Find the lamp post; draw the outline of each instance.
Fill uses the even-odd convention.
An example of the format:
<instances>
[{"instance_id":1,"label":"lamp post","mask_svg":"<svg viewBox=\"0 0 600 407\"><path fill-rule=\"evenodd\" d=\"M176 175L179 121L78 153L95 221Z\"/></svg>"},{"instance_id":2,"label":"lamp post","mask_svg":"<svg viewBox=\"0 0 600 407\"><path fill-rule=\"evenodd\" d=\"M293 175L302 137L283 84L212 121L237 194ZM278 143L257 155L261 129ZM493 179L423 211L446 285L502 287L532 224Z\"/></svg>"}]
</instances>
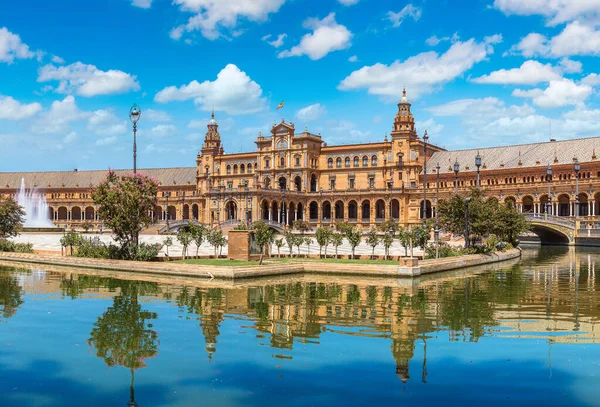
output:
<instances>
[{"instance_id":1,"label":"lamp post","mask_svg":"<svg viewBox=\"0 0 600 407\"><path fill-rule=\"evenodd\" d=\"M429 138L427 131L426 129L423 137L424 143L424 171L423 184L424 190L423 213L423 218L424 222L426 222L427 216L427 145Z\"/></svg>"},{"instance_id":2,"label":"lamp post","mask_svg":"<svg viewBox=\"0 0 600 407\"><path fill-rule=\"evenodd\" d=\"M475 158L475 164L477 168L477 188L479 189L481 188L480 181L480 168L482 164L482 159L478 150L478 152Z\"/></svg>"},{"instance_id":3,"label":"lamp post","mask_svg":"<svg viewBox=\"0 0 600 407\"><path fill-rule=\"evenodd\" d=\"M171 232L170 231L169 222L169 200L170 192L165 192L166 202L166 217L167 233Z\"/></svg>"},{"instance_id":4,"label":"lamp post","mask_svg":"<svg viewBox=\"0 0 600 407\"><path fill-rule=\"evenodd\" d=\"M458 174L460 169L460 165L456 158L456 160L453 166L454 171L455 175L455 194L458 195Z\"/></svg>"},{"instance_id":5,"label":"lamp post","mask_svg":"<svg viewBox=\"0 0 600 407\"><path fill-rule=\"evenodd\" d=\"M281 224L286 225L287 221L286 223L285 214L286 216L285 209L285 190L282 185L281 190Z\"/></svg>"},{"instance_id":6,"label":"lamp post","mask_svg":"<svg viewBox=\"0 0 600 407\"><path fill-rule=\"evenodd\" d=\"M468 197L465 200L465 248L468 249L469 247L469 216L468 214L469 204L472 198Z\"/></svg>"},{"instance_id":7,"label":"lamp post","mask_svg":"<svg viewBox=\"0 0 600 407\"><path fill-rule=\"evenodd\" d=\"M437 162L436 169L436 203L435 220L434 239L436 246L436 259L439 258L439 184L440 166Z\"/></svg>"},{"instance_id":8,"label":"lamp post","mask_svg":"<svg viewBox=\"0 0 600 407\"><path fill-rule=\"evenodd\" d=\"M546 208L545 219L547 220L549 213L550 215L551 207L551 190L552 170L550 164L548 164L546 171L546 178L548 186L548 192Z\"/></svg>"},{"instance_id":9,"label":"lamp post","mask_svg":"<svg viewBox=\"0 0 600 407\"><path fill-rule=\"evenodd\" d=\"M248 213L248 191L249 189L247 183L244 188L244 197L246 208L246 210L245 219L247 225L248 223L249 218Z\"/></svg>"},{"instance_id":10,"label":"lamp post","mask_svg":"<svg viewBox=\"0 0 600 407\"><path fill-rule=\"evenodd\" d=\"M579 174L581 167L579 162L576 158L574 164L574 170L576 175L575 180L576 184L575 195L575 218L578 218L580 213L579 191L578 184Z\"/></svg>"},{"instance_id":11,"label":"lamp post","mask_svg":"<svg viewBox=\"0 0 600 407\"><path fill-rule=\"evenodd\" d=\"M393 177L389 183L388 182L388 186L390 193L390 221L392 222L394 221L393 214L392 200L393 196L393 186L394 184ZM391 223L390 224L391 226Z\"/></svg>"},{"instance_id":12,"label":"lamp post","mask_svg":"<svg viewBox=\"0 0 600 407\"><path fill-rule=\"evenodd\" d=\"M129 114L129 118L133 125L133 134L134 138L133 143L133 173L136 174L137 145L136 144L137 123L141 116L142 111L135 103L131 108Z\"/></svg>"},{"instance_id":13,"label":"lamp post","mask_svg":"<svg viewBox=\"0 0 600 407\"><path fill-rule=\"evenodd\" d=\"M181 215L182 220L189 220L187 219L185 219L185 199L186 193L184 190L182 193L182 206L181 211L182 217ZM189 219L189 208L188 210L188 217Z\"/></svg>"}]
</instances>

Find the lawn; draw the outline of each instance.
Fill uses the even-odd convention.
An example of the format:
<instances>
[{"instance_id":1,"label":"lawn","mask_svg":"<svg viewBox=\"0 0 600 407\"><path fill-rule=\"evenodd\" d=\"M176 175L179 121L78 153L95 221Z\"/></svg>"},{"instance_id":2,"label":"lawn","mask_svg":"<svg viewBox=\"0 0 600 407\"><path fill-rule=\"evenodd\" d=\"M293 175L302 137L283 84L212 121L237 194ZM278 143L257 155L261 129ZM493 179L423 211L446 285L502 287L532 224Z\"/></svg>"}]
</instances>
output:
<instances>
[{"instance_id":1,"label":"lawn","mask_svg":"<svg viewBox=\"0 0 600 407\"><path fill-rule=\"evenodd\" d=\"M254 266L258 265L258 261L244 261L224 259L188 259L184 260L173 261L175 262L173 263L188 264L204 265L211 266Z\"/></svg>"},{"instance_id":2,"label":"lawn","mask_svg":"<svg viewBox=\"0 0 600 407\"><path fill-rule=\"evenodd\" d=\"M394 260L370 260L366 259L356 260L326 258L328 259L306 258L271 258L265 257L263 263L264 264L279 264L303 262L317 262L339 264L368 264L391 265L398 265L398 262ZM176 261L173 263L191 264L213 266L254 266L258 265L258 261L243 261L223 259L188 259Z\"/></svg>"},{"instance_id":3,"label":"lawn","mask_svg":"<svg viewBox=\"0 0 600 407\"><path fill-rule=\"evenodd\" d=\"M278 261L283 263L304 262L320 262L324 263L345 264L369 264L392 265L398 265L400 262L393 260L376 260L362 259L358 260L344 259L325 258L321 259L313 258L279 258L277 259L269 259L269 261Z\"/></svg>"}]
</instances>

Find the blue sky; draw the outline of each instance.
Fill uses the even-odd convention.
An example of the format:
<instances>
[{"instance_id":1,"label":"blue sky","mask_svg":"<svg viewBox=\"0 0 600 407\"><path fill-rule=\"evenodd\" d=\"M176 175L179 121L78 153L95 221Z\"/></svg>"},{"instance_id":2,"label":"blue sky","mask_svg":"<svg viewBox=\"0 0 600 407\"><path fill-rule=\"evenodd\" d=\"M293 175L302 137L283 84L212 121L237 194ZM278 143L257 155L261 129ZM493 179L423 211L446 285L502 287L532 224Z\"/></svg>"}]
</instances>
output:
<instances>
[{"instance_id":1,"label":"blue sky","mask_svg":"<svg viewBox=\"0 0 600 407\"><path fill-rule=\"evenodd\" d=\"M213 106L227 153L253 150L257 132L268 132L275 121L294 121L297 129L320 133L329 144L381 141L392 124L402 87L406 86L420 134L427 128L432 142L450 149L544 141L551 135L557 139L597 136L600 130L598 91L600 84L600 0L309 0L105 0L98 2L32 0L27 2L4 2L0 7L0 141L3 145L0 171L19 171L121 168L131 167L132 135L127 113L134 102L144 110L139 124L138 167L193 166ZM284 99L285 107L277 112L275 108Z\"/></svg>"}]
</instances>

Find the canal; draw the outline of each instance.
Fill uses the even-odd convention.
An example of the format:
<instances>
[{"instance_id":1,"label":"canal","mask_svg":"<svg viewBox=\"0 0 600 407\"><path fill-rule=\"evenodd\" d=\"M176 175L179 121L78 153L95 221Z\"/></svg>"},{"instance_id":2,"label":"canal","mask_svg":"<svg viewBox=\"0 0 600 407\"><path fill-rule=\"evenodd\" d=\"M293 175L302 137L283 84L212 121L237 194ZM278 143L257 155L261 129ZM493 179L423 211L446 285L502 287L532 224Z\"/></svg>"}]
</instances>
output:
<instances>
[{"instance_id":1,"label":"canal","mask_svg":"<svg viewBox=\"0 0 600 407\"><path fill-rule=\"evenodd\" d=\"M392 279L335 279L318 275L238 283L190 281L188 285L171 285L163 281L103 278L74 270L53 271L43 267L26 268L0 265L0 406L270 406L481 405L597 406L600 395L600 279L596 280L596 269L600 268L600 251L594 250L545 247L525 250L521 261L489 272L444 274L412 284Z\"/></svg>"}]
</instances>

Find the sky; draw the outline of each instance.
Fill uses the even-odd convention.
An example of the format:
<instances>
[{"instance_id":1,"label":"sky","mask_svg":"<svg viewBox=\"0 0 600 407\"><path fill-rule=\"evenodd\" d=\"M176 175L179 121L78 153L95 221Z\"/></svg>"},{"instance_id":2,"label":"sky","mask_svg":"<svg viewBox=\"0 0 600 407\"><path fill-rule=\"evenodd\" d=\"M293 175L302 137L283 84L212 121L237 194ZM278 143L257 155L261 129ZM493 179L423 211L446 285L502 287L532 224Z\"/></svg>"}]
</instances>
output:
<instances>
[{"instance_id":1,"label":"sky","mask_svg":"<svg viewBox=\"0 0 600 407\"><path fill-rule=\"evenodd\" d=\"M194 166L213 107L226 152L254 151L258 131L268 134L274 123L293 121L298 132L320 133L329 145L380 141L390 132L402 91L406 87L420 136L427 129L431 142L448 150L597 136L600 132L600 60L600 0L279 0L104 0L100 2L29 0L25 2L1 2L0 15L0 171L28 171L123 168L132 167L132 127L127 115L134 102L143 110L138 126L138 167ZM283 109L275 110L281 101L285 101Z\"/></svg>"}]
</instances>

